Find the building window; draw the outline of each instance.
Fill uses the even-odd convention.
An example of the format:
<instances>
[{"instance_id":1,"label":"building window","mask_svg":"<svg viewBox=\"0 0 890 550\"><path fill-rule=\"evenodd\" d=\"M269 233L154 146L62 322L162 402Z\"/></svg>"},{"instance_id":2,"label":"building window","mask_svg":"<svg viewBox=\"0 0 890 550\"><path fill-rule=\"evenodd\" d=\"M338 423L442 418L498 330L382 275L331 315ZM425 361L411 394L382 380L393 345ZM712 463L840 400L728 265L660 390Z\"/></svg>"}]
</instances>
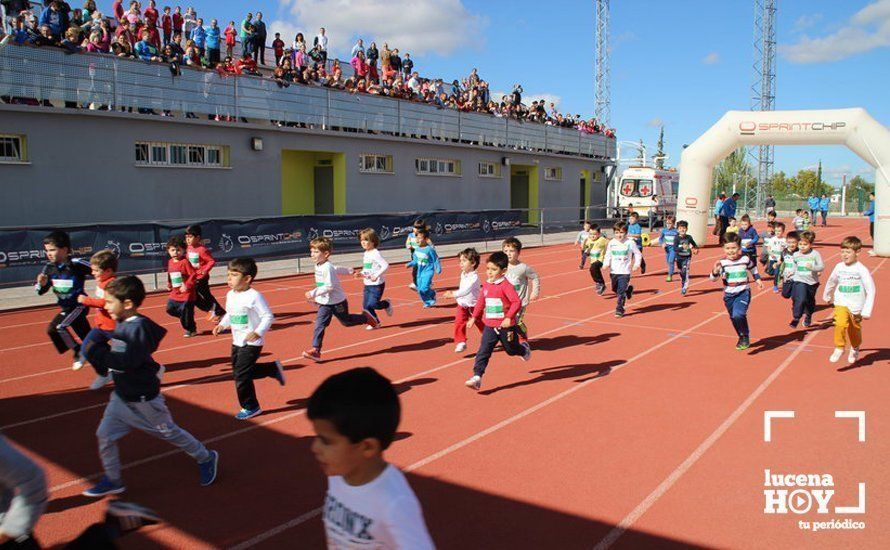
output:
<instances>
[{"instance_id":1,"label":"building window","mask_svg":"<svg viewBox=\"0 0 890 550\"><path fill-rule=\"evenodd\" d=\"M0 134L0 162L22 163L27 162L26 147L26 141L24 136L20 135L16 135Z\"/></svg>"},{"instance_id":2,"label":"building window","mask_svg":"<svg viewBox=\"0 0 890 550\"><path fill-rule=\"evenodd\" d=\"M438 159L418 158L415 162L416 171L418 175L451 176L461 176L461 166L459 160L447 159Z\"/></svg>"},{"instance_id":3,"label":"building window","mask_svg":"<svg viewBox=\"0 0 890 550\"><path fill-rule=\"evenodd\" d=\"M558 167L547 167L544 171L544 179L552 181L562 181L562 169Z\"/></svg>"},{"instance_id":4,"label":"building window","mask_svg":"<svg viewBox=\"0 0 890 550\"><path fill-rule=\"evenodd\" d=\"M501 177L501 165L497 163L485 162L480 162L478 166L478 173L480 177L499 178Z\"/></svg>"},{"instance_id":5,"label":"building window","mask_svg":"<svg viewBox=\"0 0 890 550\"><path fill-rule=\"evenodd\" d=\"M136 142L135 147L135 161L138 166L164 166L217 168L228 167L228 146L166 143L160 142Z\"/></svg>"},{"instance_id":6,"label":"building window","mask_svg":"<svg viewBox=\"0 0 890 550\"><path fill-rule=\"evenodd\" d=\"M359 171L365 173L394 174L392 155L362 154L360 157Z\"/></svg>"}]
</instances>

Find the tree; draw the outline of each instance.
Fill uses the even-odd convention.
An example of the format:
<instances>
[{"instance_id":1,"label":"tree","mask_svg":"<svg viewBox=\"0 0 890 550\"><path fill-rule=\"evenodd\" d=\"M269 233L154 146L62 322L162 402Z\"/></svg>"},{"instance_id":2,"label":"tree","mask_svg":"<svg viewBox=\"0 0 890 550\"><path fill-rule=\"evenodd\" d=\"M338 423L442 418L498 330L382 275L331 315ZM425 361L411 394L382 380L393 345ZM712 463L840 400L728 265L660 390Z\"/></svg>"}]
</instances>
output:
<instances>
[{"instance_id":1,"label":"tree","mask_svg":"<svg viewBox=\"0 0 890 550\"><path fill-rule=\"evenodd\" d=\"M792 193L790 182L783 170L772 175L768 183L768 193L773 194L775 199L783 199Z\"/></svg>"},{"instance_id":2,"label":"tree","mask_svg":"<svg viewBox=\"0 0 890 550\"><path fill-rule=\"evenodd\" d=\"M744 196L746 186L750 186L752 191L756 188L756 181L752 174L752 168L747 159L747 156L744 148L739 148L733 152L716 166L714 172L714 180L713 193L725 192L729 195L733 193L733 188L738 192Z\"/></svg>"},{"instance_id":3,"label":"tree","mask_svg":"<svg viewBox=\"0 0 890 550\"><path fill-rule=\"evenodd\" d=\"M821 160L820 158L818 165L818 169L817 178L818 185L820 188L823 182L822 175L822 165Z\"/></svg>"},{"instance_id":4,"label":"tree","mask_svg":"<svg viewBox=\"0 0 890 550\"><path fill-rule=\"evenodd\" d=\"M875 188L874 184L866 181L861 176L857 175L850 180L847 184L846 191L846 203L848 209L852 209L854 203L860 209L867 200L868 194L874 192Z\"/></svg>"},{"instance_id":5,"label":"tree","mask_svg":"<svg viewBox=\"0 0 890 550\"><path fill-rule=\"evenodd\" d=\"M657 150L655 160L655 165L657 169L664 169L664 126L661 126L659 139L657 145Z\"/></svg>"},{"instance_id":6,"label":"tree","mask_svg":"<svg viewBox=\"0 0 890 550\"><path fill-rule=\"evenodd\" d=\"M834 188L830 185L820 181L818 172L813 170L800 170L796 176L790 180L793 193L800 197L819 196L823 194L833 194Z\"/></svg>"}]
</instances>

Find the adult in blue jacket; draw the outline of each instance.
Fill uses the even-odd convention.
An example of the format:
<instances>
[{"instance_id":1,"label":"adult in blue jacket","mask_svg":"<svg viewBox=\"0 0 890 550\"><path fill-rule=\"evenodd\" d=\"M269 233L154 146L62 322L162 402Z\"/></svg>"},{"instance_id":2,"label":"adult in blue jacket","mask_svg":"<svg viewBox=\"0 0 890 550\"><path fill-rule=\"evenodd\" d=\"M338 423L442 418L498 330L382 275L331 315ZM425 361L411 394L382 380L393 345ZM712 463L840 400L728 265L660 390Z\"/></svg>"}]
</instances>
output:
<instances>
[{"instance_id":1,"label":"adult in blue jacket","mask_svg":"<svg viewBox=\"0 0 890 550\"><path fill-rule=\"evenodd\" d=\"M820 200L814 193L808 200L808 207L810 211L810 218L814 224L816 223Z\"/></svg>"},{"instance_id":2,"label":"adult in blue jacket","mask_svg":"<svg viewBox=\"0 0 890 550\"><path fill-rule=\"evenodd\" d=\"M210 28L206 29L206 46L207 52L206 56L209 68L215 68L220 61L220 38L221 32L216 19L212 19Z\"/></svg>"},{"instance_id":3,"label":"adult in blue jacket","mask_svg":"<svg viewBox=\"0 0 890 550\"><path fill-rule=\"evenodd\" d=\"M194 42L200 53L201 57L204 57L206 41L206 30L203 25L203 19L198 17L197 24L191 31L190 39Z\"/></svg>"},{"instance_id":4,"label":"adult in blue jacket","mask_svg":"<svg viewBox=\"0 0 890 550\"><path fill-rule=\"evenodd\" d=\"M872 191L869 195L870 204L868 209L862 214L868 217L869 221L869 234L874 242L874 230L875 208L875 195ZM875 255L874 248L867 253L873 257Z\"/></svg>"},{"instance_id":5,"label":"adult in blue jacket","mask_svg":"<svg viewBox=\"0 0 890 550\"><path fill-rule=\"evenodd\" d=\"M55 40L60 40L69 27L69 15L63 11L57 1L52 1L47 8L44 9L40 16L38 26L41 27L45 25L49 27Z\"/></svg>"},{"instance_id":6,"label":"adult in blue jacket","mask_svg":"<svg viewBox=\"0 0 890 550\"><path fill-rule=\"evenodd\" d=\"M720 242L722 245L724 235L729 222L729 218L735 217L737 209L737 202L740 196L739 193L734 193L732 196L724 201L719 212L721 224L720 238Z\"/></svg>"},{"instance_id":7,"label":"adult in blue jacket","mask_svg":"<svg viewBox=\"0 0 890 550\"><path fill-rule=\"evenodd\" d=\"M819 208L821 213L822 219L822 226L827 228L827 220L828 212L830 207L831 199L826 195L828 194L823 194L819 202Z\"/></svg>"}]
</instances>

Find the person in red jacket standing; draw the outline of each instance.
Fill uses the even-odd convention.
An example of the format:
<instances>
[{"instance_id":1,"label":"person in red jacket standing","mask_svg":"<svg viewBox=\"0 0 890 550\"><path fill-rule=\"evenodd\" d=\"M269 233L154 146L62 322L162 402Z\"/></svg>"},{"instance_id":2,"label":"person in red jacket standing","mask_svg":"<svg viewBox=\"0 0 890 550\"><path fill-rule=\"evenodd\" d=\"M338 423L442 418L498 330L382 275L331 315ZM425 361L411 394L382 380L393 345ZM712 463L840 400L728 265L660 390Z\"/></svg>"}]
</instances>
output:
<instances>
[{"instance_id":1,"label":"person in red jacket standing","mask_svg":"<svg viewBox=\"0 0 890 550\"><path fill-rule=\"evenodd\" d=\"M175 10L172 16L172 22L173 34L176 35L182 36L183 26L184 22L180 6L176 6Z\"/></svg>"},{"instance_id":2,"label":"person in red jacket standing","mask_svg":"<svg viewBox=\"0 0 890 550\"><path fill-rule=\"evenodd\" d=\"M217 323L225 313L224 309L215 298L211 292L209 284L209 275L216 262L207 248L203 244L201 225L194 224L187 227L185 239L187 246L187 259L196 272L196 299L195 304L198 309L209 312L208 320Z\"/></svg>"},{"instance_id":3,"label":"person in red jacket standing","mask_svg":"<svg viewBox=\"0 0 890 550\"><path fill-rule=\"evenodd\" d=\"M184 239L179 236L173 236L168 240L166 248L170 257L168 264L168 288L170 292L166 310L169 315L179 318L182 327L185 331L184 337L189 338L197 335L196 324L194 319L196 271L186 257L186 245Z\"/></svg>"},{"instance_id":4,"label":"person in red jacket standing","mask_svg":"<svg viewBox=\"0 0 890 550\"><path fill-rule=\"evenodd\" d=\"M169 6L165 6L161 20L161 25L163 41L163 46L165 47L170 44L172 39L173 21L171 13L171 9Z\"/></svg>"},{"instance_id":5,"label":"person in red jacket standing","mask_svg":"<svg viewBox=\"0 0 890 550\"><path fill-rule=\"evenodd\" d=\"M107 343L112 337L115 326L115 321L105 309L105 288L115 278L118 267L118 259L112 250L106 249L95 253L90 259L91 272L97 283L94 297L83 295L78 296L78 302L86 307L95 309L94 326L83 340L81 346L81 353L73 365L73 370L80 370L86 363L85 355L87 348L97 343ZM105 386L111 379L111 374L103 375L96 369L97 376L90 386L90 390L98 390Z\"/></svg>"},{"instance_id":6,"label":"person in red jacket standing","mask_svg":"<svg viewBox=\"0 0 890 550\"><path fill-rule=\"evenodd\" d=\"M143 17L147 25L152 26L157 26L158 24L159 14L156 5L155 0L149 0L148 5L143 13Z\"/></svg>"},{"instance_id":7,"label":"person in red jacket standing","mask_svg":"<svg viewBox=\"0 0 890 550\"><path fill-rule=\"evenodd\" d=\"M521 357L527 362L531 356L531 351L527 343L520 342L520 337L515 318L521 308L521 300L514 287L506 278L509 261L507 255L502 252L495 252L489 256L486 266L487 282L483 283L481 295L467 324L468 328L472 327L480 317L485 326L475 360L473 376L464 383L467 387L477 390L481 389L481 381L495 346L499 341L508 355Z\"/></svg>"}]
</instances>

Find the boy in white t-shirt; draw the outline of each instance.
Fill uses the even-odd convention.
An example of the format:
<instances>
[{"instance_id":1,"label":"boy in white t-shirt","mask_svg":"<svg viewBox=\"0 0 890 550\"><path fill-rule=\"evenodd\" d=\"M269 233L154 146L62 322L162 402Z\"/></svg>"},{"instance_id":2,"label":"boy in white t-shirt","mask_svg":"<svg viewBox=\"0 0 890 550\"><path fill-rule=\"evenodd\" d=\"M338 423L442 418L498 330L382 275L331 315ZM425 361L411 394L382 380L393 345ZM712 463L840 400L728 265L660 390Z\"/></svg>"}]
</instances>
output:
<instances>
[{"instance_id":1,"label":"boy in white t-shirt","mask_svg":"<svg viewBox=\"0 0 890 550\"><path fill-rule=\"evenodd\" d=\"M627 238L628 225L619 221L613 225L613 237L607 245L603 267L610 269L611 287L617 298L615 317L620 319L625 313L625 301L632 298L634 288L630 283L632 273L641 267L642 256L634 240Z\"/></svg>"},{"instance_id":2,"label":"boy in white t-shirt","mask_svg":"<svg viewBox=\"0 0 890 550\"><path fill-rule=\"evenodd\" d=\"M401 410L398 395L390 381L370 367L349 370L329 377L314 391L308 402L307 413L316 434L311 450L328 478L328 487L323 508L323 517L328 549L400 549L425 550L435 548L427 529L420 504L402 472L386 462L383 454L393 441L400 420Z\"/></svg>"},{"instance_id":3,"label":"boy in white t-shirt","mask_svg":"<svg viewBox=\"0 0 890 550\"><path fill-rule=\"evenodd\" d=\"M579 270L583 270L585 266L588 256L587 251L585 248L585 243L588 238L591 225L591 221L583 221L583 230L577 235L574 243L581 251Z\"/></svg>"},{"instance_id":4,"label":"boy in white t-shirt","mask_svg":"<svg viewBox=\"0 0 890 550\"><path fill-rule=\"evenodd\" d=\"M457 302L455 314L454 340L456 353L460 353L466 350L467 332L467 323L473 315L473 310L481 292L481 284L477 274L477 269L480 262L480 254L473 248L467 248L458 254L461 271L461 277L458 290L445 292L444 296L449 299L453 298ZM481 319L476 319L476 326L481 333L484 329L484 324Z\"/></svg>"},{"instance_id":5,"label":"boy in white t-shirt","mask_svg":"<svg viewBox=\"0 0 890 550\"><path fill-rule=\"evenodd\" d=\"M332 240L326 237L314 239L310 242L310 255L315 264L315 288L305 293L306 298L319 306L314 328L312 347L302 353L302 357L317 362L321 362L321 352L325 331L334 316L344 326L348 327L366 324L375 328L380 324L375 317L368 311L364 311L360 314L350 314L346 295L341 286L338 275L353 275L353 269L334 266L329 260L332 250Z\"/></svg>"},{"instance_id":6,"label":"boy in white t-shirt","mask_svg":"<svg viewBox=\"0 0 890 550\"><path fill-rule=\"evenodd\" d=\"M256 396L253 380L269 377L276 379L282 386L286 383L280 361L257 363L265 342L264 337L273 324L274 316L261 293L250 287L257 274L257 263L251 258L239 258L228 262L227 283L230 289L226 297L225 315L213 329L214 337L227 328L231 328L233 343L231 353L233 374L236 386L236 390L241 409L234 417L239 420L246 420L258 415L262 412Z\"/></svg>"},{"instance_id":7,"label":"boy in white t-shirt","mask_svg":"<svg viewBox=\"0 0 890 550\"><path fill-rule=\"evenodd\" d=\"M393 310L390 301L382 299L386 284L384 274L388 269L389 265L378 249L380 242L379 237L373 229L368 228L361 231L360 236L360 242L364 251L363 258L363 266L361 272L355 275L362 277L364 282L363 305L363 310L368 312L380 323L376 310L385 310L388 316L392 316ZM369 324L365 328L372 331L375 327Z\"/></svg>"},{"instance_id":8,"label":"boy in white t-shirt","mask_svg":"<svg viewBox=\"0 0 890 550\"><path fill-rule=\"evenodd\" d=\"M823 294L823 299L829 303L834 303L834 333L835 349L830 358L830 362L837 362L845 351L848 337L850 346L848 362L852 364L857 361L862 338L861 320L871 318L875 297L875 285L869 270L858 261L858 253L862 246L861 239L850 235L841 242L841 262L836 265L828 279Z\"/></svg>"}]
</instances>

